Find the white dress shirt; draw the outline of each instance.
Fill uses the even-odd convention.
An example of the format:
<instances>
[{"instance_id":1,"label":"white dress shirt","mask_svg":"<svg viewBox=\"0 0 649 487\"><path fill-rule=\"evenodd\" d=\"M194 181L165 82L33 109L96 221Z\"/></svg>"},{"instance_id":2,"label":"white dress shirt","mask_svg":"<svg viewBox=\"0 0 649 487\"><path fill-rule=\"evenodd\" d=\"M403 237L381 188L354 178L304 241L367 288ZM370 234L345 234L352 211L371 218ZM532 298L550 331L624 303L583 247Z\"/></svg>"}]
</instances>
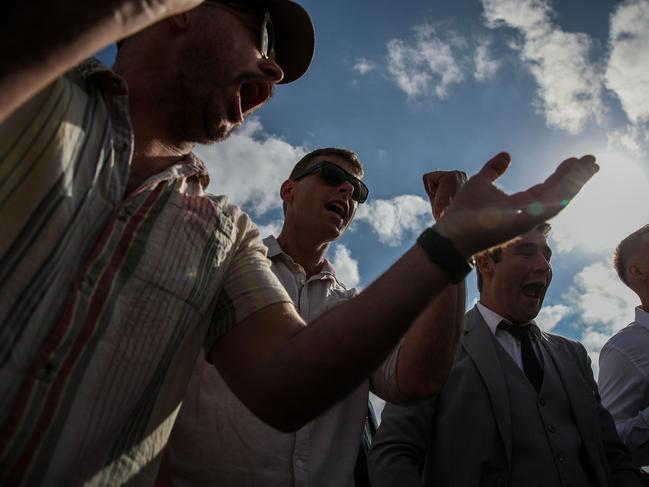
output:
<instances>
[{"instance_id":1,"label":"white dress shirt","mask_svg":"<svg viewBox=\"0 0 649 487\"><path fill-rule=\"evenodd\" d=\"M649 466L649 313L638 306L635 311L635 321L621 330L606 343L600 352L599 363L600 370L598 380L602 402L614 418L619 436L631 452L637 465Z\"/></svg>"},{"instance_id":2,"label":"white dress shirt","mask_svg":"<svg viewBox=\"0 0 649 487\"><path fill-rule=\"evenodd\" d=\"M521 351L521 342L504 329L497 327L503 320L511 325L511 322L479 302L477 302L477 307L488 327L498 342L511 357L520 369L524 371L523 367ZM533 332L532 337L532 346L537 357L542 365L543 360L538 348L539 345L536 339L537 335ZM529 323L536 326L534 320Z\"/></svg>"}]
</instances>

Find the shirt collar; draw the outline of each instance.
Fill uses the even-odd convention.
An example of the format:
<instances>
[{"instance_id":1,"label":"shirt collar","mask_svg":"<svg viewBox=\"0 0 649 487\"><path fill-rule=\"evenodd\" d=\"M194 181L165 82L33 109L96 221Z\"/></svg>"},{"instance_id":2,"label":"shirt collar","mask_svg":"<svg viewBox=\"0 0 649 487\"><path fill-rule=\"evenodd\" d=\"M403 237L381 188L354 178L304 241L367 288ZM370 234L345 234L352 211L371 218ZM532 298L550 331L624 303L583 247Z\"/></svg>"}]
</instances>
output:
<instances>
[{"instance_id":1,"label":"shirt collar","mask_svg":"<svg viewBox=\"0 0 649 487\"><path fill-rule=\"evenodd\" d=\"M649 329L649 312L648 312L644 310L639 306L635 308L635 321L643 326L648 329Z\"/></svg>"},{"instance_id":2,"label":"shirt collar","mask_svg":"<svg viewBox=\"0 0 649 487\"><path fill-rule=\"evenodd\" d=\"M491 332L495 335L499 324L503 321L511 324L511 322L503 317L501 315L490 309L478 301L476 305L480 313L485 321ZM533 319L529 324L534 325L532 328L535 332L537 327Z\"/></svg>"},{"instance_id":3,"label":"shirt collar","mask_svg":"<svg viewBox=\"0 0 649 487\"><path fill-rule=\"evenodd\" d=\"M285 259L293 266L301 268L300 264L295 263L291 256L285 253L277 240L272 234L263 239L263 242L268 249L267 257L271 260L281 255ZM337 280L334 269L326 258L325 259L321 271L310 278L318 278L331 277Z\"/></svg>"},{"instance_id":4,"label":"shirt collar","mask_svg":"<svg viewBox=\"0 0 649 487\"><path fill-rule=\"evenodd\" d=\"M124 95L128 93L128 88L125 80L102 63L95 57L89 58L77 65L74 69L79 76L84 79L88 79L93 78L93 82L97 84L103 91L112 95Z\"/></svg>"}]
</instances>

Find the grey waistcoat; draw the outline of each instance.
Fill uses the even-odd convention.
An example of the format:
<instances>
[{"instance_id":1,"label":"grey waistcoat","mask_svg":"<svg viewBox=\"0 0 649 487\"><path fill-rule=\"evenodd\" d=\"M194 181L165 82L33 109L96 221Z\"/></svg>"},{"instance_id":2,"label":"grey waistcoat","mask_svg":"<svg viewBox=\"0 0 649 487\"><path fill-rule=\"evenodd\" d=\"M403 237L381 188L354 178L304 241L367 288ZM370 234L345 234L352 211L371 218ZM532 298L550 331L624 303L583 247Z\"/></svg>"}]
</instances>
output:
<instances>
[{"instance_id":1,"label":"grey waistcoat","mask_svg":"<svg viewBox=\"0 0 649 487\"><path fill-rule=\"evenodd\" d=\"M577 429L572 411L565 390L553 361L543 346L539 347L544 369L543 383L539 394L534 388L522 371L503 348L498 343L496 347L501 364L509 397L511 409L512 439L512 452L511 481L526 487L549 487L553 486L572 487L592 486L581 462L582 439Z\"/></svg>"}]
</instances>

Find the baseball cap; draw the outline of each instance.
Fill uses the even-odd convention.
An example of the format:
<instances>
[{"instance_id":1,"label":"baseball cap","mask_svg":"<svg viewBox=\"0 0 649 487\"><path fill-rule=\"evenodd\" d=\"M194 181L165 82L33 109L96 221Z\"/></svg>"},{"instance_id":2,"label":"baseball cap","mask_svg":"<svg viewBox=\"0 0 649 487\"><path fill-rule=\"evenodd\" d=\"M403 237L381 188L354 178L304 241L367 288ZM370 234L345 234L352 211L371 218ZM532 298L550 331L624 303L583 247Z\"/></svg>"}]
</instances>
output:
<instances>
[{"instance_id":1,"label":"baseball cap","mask_svg":"<svg viewBox=\"0 0 649 487\"><path fill-rule=\"evenodd\" d=\"M275 60L284 72L284 77L280 84L289 83L298 79L306 72L312 60L315 43L315 36L314 27L309 15L303 7L290 0L229 0L232 4L269 12L274 27L275 49Z\"/></svg>"}]
</instances>

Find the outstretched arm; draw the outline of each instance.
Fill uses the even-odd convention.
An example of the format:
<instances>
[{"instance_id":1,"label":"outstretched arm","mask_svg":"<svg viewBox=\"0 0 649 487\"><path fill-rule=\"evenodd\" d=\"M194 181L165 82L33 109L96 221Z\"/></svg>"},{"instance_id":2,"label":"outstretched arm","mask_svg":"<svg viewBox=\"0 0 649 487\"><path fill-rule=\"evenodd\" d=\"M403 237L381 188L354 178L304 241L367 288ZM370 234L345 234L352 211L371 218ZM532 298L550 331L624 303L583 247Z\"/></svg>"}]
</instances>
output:
<instances>
[{"instance_id":1,"label":"outstretched arm","mask_svg":"<svg viewBox=\"0 0 649 487\"><path fill-rule=\"evenodd\" d=\"M217 367L234 392L254 413L273 426L285 430L296 429L348 393L375 370L417 317L448 283L448 276L419 245L415 245L384 274L357 297L332 309L305 327L292 306L287 304L272 305L257 312L243 320L214 345L208 357ZM447 210L434 227L440 234L449 239L466 258L477 252L513 238L555 215L599 169L592 156L565 160L545 182L527 191L509 196L495 187L492 182L509 166L509 156L503 153L493 158L460 190ZM483 225L479 214L486 208L490 214L499 216L498 225ZM530 210L532 202L539 202L543 208Z\"/></svg>"},{"instance_id":2,"label":"outstretched arm","mask_svg":"<svg viewBox=\"0 0 649 487\"><path fill-rule=\"evenodd\" d=\"M168 16L188 10L200 4L202 0L107 0L91 2L76 0L44 0L37 2L10 0L3 4L0 25L2 40L0 44L0 123L30 98L58 77L87 57L113 42L133 34Z\"/></svg>"}]
</instances>

